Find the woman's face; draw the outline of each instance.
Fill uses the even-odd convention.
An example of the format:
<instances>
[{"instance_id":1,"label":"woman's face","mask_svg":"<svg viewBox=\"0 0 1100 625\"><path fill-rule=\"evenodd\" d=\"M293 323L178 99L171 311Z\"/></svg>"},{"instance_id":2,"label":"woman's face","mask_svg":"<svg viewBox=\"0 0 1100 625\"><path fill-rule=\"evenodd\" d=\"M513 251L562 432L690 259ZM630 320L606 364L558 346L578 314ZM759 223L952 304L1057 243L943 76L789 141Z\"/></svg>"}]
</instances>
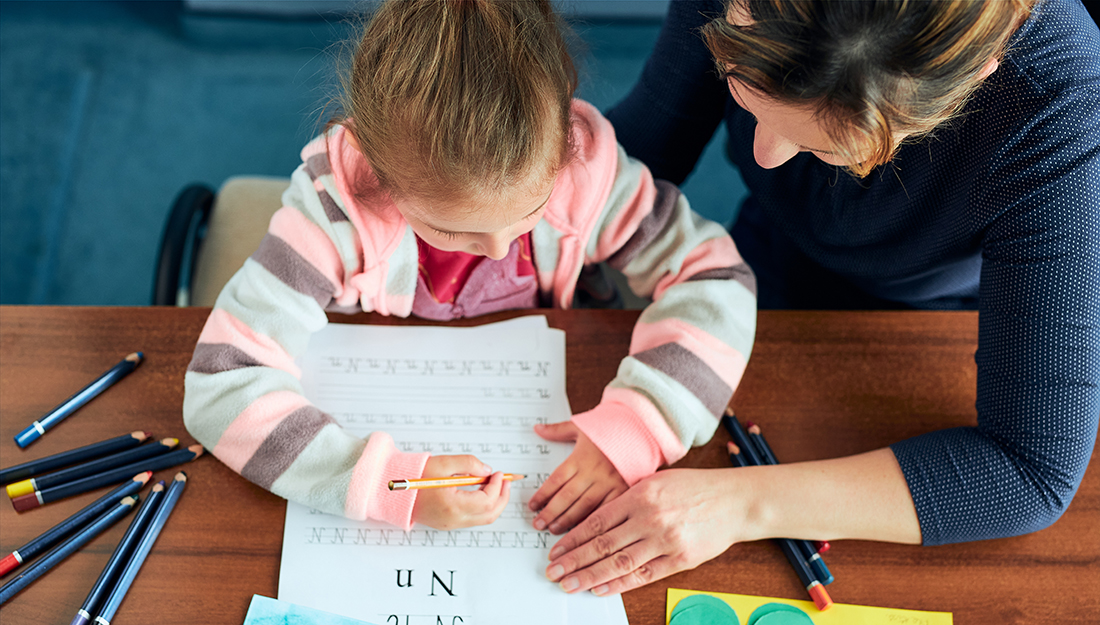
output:
<instances>
[{"instance_id":1,"label":"woman's face","mask_svg":"<svg viewBox=\"0 0 1100 625\"><path fill-rule=\"evenodd\" d=\"M738 105L754 116L757 122L754 137L753 151L756 162L765 169L771 169L783 164L800 152L810 152L826 163L841 166L848 164L836 153L832 140L824 130L812 111L775 101L750 88L733 77L728 77L727 81L731 93Z\"/></svg>"}]
</instances>

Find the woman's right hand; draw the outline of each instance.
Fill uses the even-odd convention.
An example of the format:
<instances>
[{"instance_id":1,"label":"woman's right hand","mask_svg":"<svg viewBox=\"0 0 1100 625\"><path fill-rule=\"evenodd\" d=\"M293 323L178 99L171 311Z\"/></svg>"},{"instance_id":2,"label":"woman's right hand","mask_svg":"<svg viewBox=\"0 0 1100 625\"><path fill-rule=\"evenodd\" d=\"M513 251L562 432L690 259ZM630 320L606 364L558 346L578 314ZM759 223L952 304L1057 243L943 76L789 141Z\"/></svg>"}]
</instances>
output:
<instances>
[{"instance_id":1,"label":"woman's right hand","mask_svg":"<svg viewBox=\"0 0 1100 625\"><path fill-rule=\"evenodd\" d=\"M466 490L456 487L425 489L417 491L412 514L412 521L440 530L448 530L488 524L496 520L508 503L510 492L510 481L504 480L501 472L492 473L491 469L472 455L431 456L425 465L423 477L428 478L459 476L491 476L490 480L477 490Z\"/></svg>"},{"instance_id":2,"label":"woman's right hand","mask_svg":"<svg viewBox=\"0 0 1100 625\"><path fill-rule=\"evenodd\" d=\"M729 470L713 470L670 469L659 472L641 481L617 498L602 506L560 540L550 552L552 561L546 571L547 577L569 593L589 590L598 595L625 592L686 569L690 569L719 555L739 539L736 528L743 526L745 513L741 506L743 500L729 479L740 477Z\"/></svg>"}]
</instances>

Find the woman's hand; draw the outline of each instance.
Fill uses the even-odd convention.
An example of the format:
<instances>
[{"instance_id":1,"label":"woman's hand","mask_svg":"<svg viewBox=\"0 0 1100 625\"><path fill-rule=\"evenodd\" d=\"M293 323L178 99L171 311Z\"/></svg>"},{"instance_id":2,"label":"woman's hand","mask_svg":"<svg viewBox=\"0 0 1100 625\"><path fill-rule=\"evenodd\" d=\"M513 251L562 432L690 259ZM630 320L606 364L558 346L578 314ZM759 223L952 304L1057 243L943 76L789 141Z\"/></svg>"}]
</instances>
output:
<instances>
[{"instance_id":1,"label":"woman's hand","mask_svg":"<svg viewBox=\"0 0 1100 625\"><path fill-rule=\"evenodd\" d=\"M547 528L554 534L564 533L583 520L594 510L627 491L628 486L609 459L571 422L536 426L536 432L545 439L558 442L577 442L573 452L549 477L529 501L530 510L539 511L533 522L535 528L539 530Z\"/></svg>"},{"instance_id":2,"label":"woman's hand","mask_svg":"<svg viewBox=\"0 0 1100 625\"><path fill-rule=\"evenodd\" d=\"M591 589L597 595L625 592L683 570L690 569L721 554L736 541L738 527L743 526L746 515L736 485L728 483L732 469L693 470L689 469L672 469L659 472L641 481L621 496L599 509L561 539L550 552L551 562L546 571L548 578L569 593Z\"/></svg>"},{"instance_id":3,"label":"woman's hand","mask_svg":"<svg viewBox=\"0 0 1100 625\"><path fill-rule=\"evenodd\" d=\"M457 487L422 489L417 492L412 514L412 521L440 530L449 530L493 523L501 513L509 500L510 481L504 480L501 472L491 473L491 469L472 455L431 456L425 465L423 477L428 478L472 475L477 476L491 476L490 480L477 490L464 490Z\"/></svg>"}]
</instances>

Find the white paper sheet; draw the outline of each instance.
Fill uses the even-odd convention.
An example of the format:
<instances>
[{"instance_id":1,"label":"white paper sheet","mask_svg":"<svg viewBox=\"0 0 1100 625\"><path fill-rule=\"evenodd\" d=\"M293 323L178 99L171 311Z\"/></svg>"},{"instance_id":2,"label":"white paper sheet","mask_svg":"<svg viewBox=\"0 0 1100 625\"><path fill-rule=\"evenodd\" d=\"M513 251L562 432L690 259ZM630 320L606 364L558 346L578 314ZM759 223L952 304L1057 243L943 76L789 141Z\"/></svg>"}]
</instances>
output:
<instances>
[{"instance_id":1,"label":"white paper sheet","mask_svg":"<svg viewBox=\"0 0 1100 625\"><path fill-rule=\"evenodd\" d=\"M534 530L526 503L541 483L569 454L571 446L546 442L533 433L533 424L563 421L571 415L565 391L564 332L547 328L545 317L535 316L479 327L392 327L331 324L312 337L307 352L299 359L306 396L351 431L363 435L376 430L387 431L403 451L439 454L473 454L496 470L529 475L526 480L513 483L509 506L493 525L446 532L418 525L406 532L382 523L353 521L324 514L294 503L288 503L279 586L279 599L385 625L598 624L627 623L621 599L565 594L544 578L547 554L557 537ZM407 492L385 493L397 497L410 496Z\"/></svg>"}]
</instances>

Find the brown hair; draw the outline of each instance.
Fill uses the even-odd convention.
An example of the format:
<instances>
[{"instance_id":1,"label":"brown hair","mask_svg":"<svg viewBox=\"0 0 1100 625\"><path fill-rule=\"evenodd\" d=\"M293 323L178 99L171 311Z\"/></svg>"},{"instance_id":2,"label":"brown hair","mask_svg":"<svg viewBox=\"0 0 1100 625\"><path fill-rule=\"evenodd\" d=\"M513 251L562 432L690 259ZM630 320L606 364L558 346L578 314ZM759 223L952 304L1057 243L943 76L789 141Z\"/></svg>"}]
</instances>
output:
<instances>
[{"instance_id":1,"label":"brown hair","mask_svg":"<svg viewBox=\"0 0 1100 625\"><path fill-rule=\"evenodd\" d=\"M371 17L358 44L345 79L340 113L331 123L344 123L373 169L377 181L361 181L357 194L369 195L377 191L402 197L428 198L441 201L495 192L538 176L553 176L571 151L571 102L578 78L560 24L547 0L388 0Z\"/></svg>"},{"instance_id":2,"label":"brown hair","mask_svg":"<svg viewBox=\"0 0 1100 625\"><path fill-rule=\"evenodd\" d=\"M899 146L894 134L906 134L910 140L921 137L959 113L969 96L981 85L980 72L991 58L1002 58L1011 35L1025 21L1037 0L884 0L862 1L796 0L730 0L726 10L751 16L752 24L734 27L722 15L704 26L701 33L721 72L783 103L812 109L846 162L851 173L863 177L876 167L890 161Z\"/></svg>"}]
</instances>

